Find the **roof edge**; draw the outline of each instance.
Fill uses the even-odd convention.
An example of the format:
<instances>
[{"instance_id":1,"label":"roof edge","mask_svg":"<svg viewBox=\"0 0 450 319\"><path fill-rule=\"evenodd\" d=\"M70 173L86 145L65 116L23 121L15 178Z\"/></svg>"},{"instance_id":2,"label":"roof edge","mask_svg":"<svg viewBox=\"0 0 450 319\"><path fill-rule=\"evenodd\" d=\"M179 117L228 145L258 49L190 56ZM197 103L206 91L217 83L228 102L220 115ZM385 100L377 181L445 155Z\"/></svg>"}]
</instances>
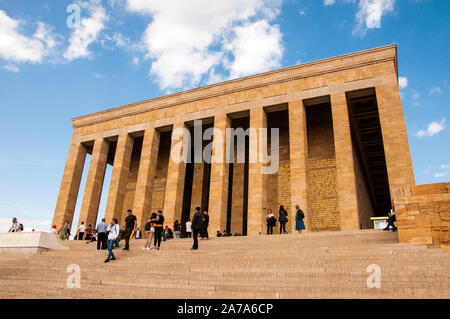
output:
<instances>
[{"instance_id":1,"label":"roof edge","mask_svg":"<svg viewBox=\"0 0 450 319\"><path fill-rule=\"evenodd\" d=\"M87 126L124 116L133 115L145 112L202 99L233 93L258 87L293 80L299 78L312 76L339 71L345 69L383 62L387 60L393 60L398 78L397 44L388 45L351 53L301 64L235 79L178 92L125 105L111 108L97 112L73 118L72 123L73 128ZM341 68L333 66L333 62L347 59L347 65ZM254 81L259 78L261 81ZM367 55L367 59L362 58Z\"/></svg>"}]
</instances>

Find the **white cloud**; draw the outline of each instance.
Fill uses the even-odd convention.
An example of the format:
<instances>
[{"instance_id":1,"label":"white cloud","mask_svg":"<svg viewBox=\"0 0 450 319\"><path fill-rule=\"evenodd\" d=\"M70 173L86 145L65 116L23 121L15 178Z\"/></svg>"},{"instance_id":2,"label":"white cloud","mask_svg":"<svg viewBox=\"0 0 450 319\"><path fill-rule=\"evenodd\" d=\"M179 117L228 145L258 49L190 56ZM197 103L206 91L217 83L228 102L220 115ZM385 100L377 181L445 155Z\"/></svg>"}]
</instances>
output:
<instances>
[{"instance_id":1,"label":"white cloud","mask_svg":"<svg viewBox=\"0 0 450 319\"><path fill-rule=\"evenodd\" d=\"M16 65L12 64L6 64L8 65L4 65L3 68L11 72L18 73L20 70Z\"/></svg>"},{"instance_id":2,"label":"white cloud","mask_svg":"<svg viewBox=\"0 0 450 319\"><path fill-rule=\"evenodd\" d=\"M446 164L441 164L440 167L442 171L440 172L436 172L433 176L436 178L440 178L444 177L448 175L450 171L450 165Z\"/></svg>"},{"instance_id":3,"label":"white cloud","mask_svg":"<svg viewBox=\"0 0 450 319\"><path fill-rule=\"evenodd\" d=\"M99 33L105 28L105 23L110 19L106 14L105 10L101 5L100 0L91 0L86 2L77 1L76 3L89 12L90 16L87 18L82 16L79 27L75 28L69 40L69 46L64 54L64 58L70 61L81 58L91 57L92 54L89 50L89 45L97 41Z\"/></svg>"},{"instance_id":4,"label":"white cloud","mask_svg":"<svg viewBox=\"0 0 450 319\"><path fill-rule=\"evenodd\" d=\"M387 13L394 11L395 0L360 0L358 12L356 14L357 25L352 33L357 34L366 34L367 29L380 28L381 26L381 17Z\"/></svg>"},{"instance_id":5,"label":"white cloud","mask_svg":"<svg viewBox=\"0 0 450 319\"><path fill-rule=\"evenodd\" d=\"M266 20L261 20L254 23L249 23L245 25L236 27L234 31L236 35L232 41L225 44L225 48L233 54L234 60L225 66L230 70L230 77L235 78L275 68L279 66L283 51L281 44L281 33L278 26L270 26Z\"/></svg>"},{"instance_id":6,"label":"white cloud","mask_svg":"<svg viewBox=\"0 0 450 319\"><path fill-rule=\"evenodd\" d=\"M402 89L406 88L408 85L408 78L406 77L399 77L398 84L399 84L399 88Z\"/></svg>"},{"instance_id":7,"label":"white cloud","mask_svg":"<svg viewBox=\"0 0 450 319\"><path fill-rule=\"evenodd\" d=\"M364 35L368 29L381 28L381 20L382 16L386 14L394 11L395 0L359 0L358 9L355 17L357 23L353 31L353 35L359 34ZM328 6L336 4L336 0L324 0L324 5ZM349 3L355 3L357 0L343 0L344 2Z\"/></svg>"},{"instance_id":8,"label":"white cloud","mask_svg":"<svg viewBox=\"0 0 450 319\"><path fill-rule=\"evenodd\" d=\"M118 32L117 32L113 34L112 40L114 40L116 44L116 46L124 48L128 47L130 44L129 45L130 40L122 34Z\"/></svg>"},{"instance_id":9,"label":"white cloud","mask_svg":"<svg viewBox=\"0 0 450 319\"><path fill-rule=\"evenodd\" d=\"M98 79L100 79L104 78L104 75L100 73L94 73L94 77Z\"/></svg>"},{"instance_id":10,"label":"white cloud","mask_svg":"<svg viewBox=\"0 0 450 319\"><path fill-rule=\"evenodd\" d=\"M441 88L439 87L435 87L430 90L430 94L443 94L443 92Z\"/></svg>"},{"instance_id":11,"label":"white cloud","mask_svg":"<svg viewBox=\"0 0 450 319\"><path fill-rule=\"evenodd\" d=\"M128 10L150 16L151 20L142 36L142 41L145 46L145 57L152 61L150 72L162 89L179 88L187 88L210 82L209 76L216 78L218 72L227 72L231 77L246 75L267 70L279 66L282 54L281 34L277 25L270 24L272 20L279 14L281 0L250 0L246 1L236 0L221 1L199 0L184 1L168 0L161 1L127 0L127 6ZM252 53L253 57L248 59Z\"/></svg>"},{"instance_id":12,"label":"white cloud","mask_svg":"<svg viewBox=\"0 0 450 319\"><path fill-rule=\"evenodd\" d=\"M20 32L20 26L24 22L13 19L7 15L5 11L0 10L0 58L8 61L19 62L41 63L44 57L50 54L52 49L56 44L55 36L52 32L51 28L42 22L38 22L36 32L31 36L26 36Z\"/></svg>"},{"instance_id":13,"label":"white cloud","mask_svg":"<svg viewBox=\"0 0 450 319\"><path fill-rule=\"evenodd\" d=\"M421 138L427 136L432 136L440 132L445 129L445 118L444 118L439 122L433 122L429 123L426 130L421 130L416 133L416 137Z\"/></svg>"}]
</instances>

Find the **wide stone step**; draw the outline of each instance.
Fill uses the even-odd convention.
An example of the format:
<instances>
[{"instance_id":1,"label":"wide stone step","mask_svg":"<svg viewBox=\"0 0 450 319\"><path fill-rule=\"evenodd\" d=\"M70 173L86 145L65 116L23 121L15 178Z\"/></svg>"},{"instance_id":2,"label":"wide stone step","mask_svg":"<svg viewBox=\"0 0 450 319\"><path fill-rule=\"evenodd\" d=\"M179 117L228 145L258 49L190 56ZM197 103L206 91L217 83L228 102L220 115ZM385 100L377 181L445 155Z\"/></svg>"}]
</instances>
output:
<instances>
[{"instance_id":1,"label":"wide stone step","mask_svg":"<svg viewBox=\"0 0 450 319\"><path fill-rule=\"evenodd\" d=\"M71 249L64 251L50 251L32 256L22 256L11 254L0 254L0 298L220 298L428 298L450 298L450 255L438 250L428 250L423 246L397 243L397 234L374 230L361 231L244 237L215 238L200 241L200 250L191 252L192 239L169 240L163 243L160 251L142 251L144 240L131 240L128 253L118 249L114 251L118 260L104 265L107 251L96 251L96 243L87 244L83 241L65 241L61 243ZM370 289L365 286L369 274L365 271L370 263L381 266L381 289ZM69 289L66 282L69 275L66 270L69 264L77 264L81 270L81 289Z\"/></svg>"},{"instance_id":2,"label":"wide stone step","mask_svg":"<svg viewBox=\"0 0 450 319\"><path fill-rule=\"evenodd\" d=\"M431 298L447 298L448 294L445 290L441 290L422 288L379 288L381 289L330 287L298 287L281 291L255 291L254 287L240 287L240 291L229 290L233 287L225 286L217 286L215 290L191 289L169 288L153 288L129 286L118 286L115 282L114 285L101 285L99 290L99 285L84 285L82 289L73 288L71 289L37 285L31 286L27 285L11 287L0 283L0 287L3 292L8 292L17 293L16 288L29 294L37 294L48 297L52 296L80 298L178 298L185 298L187 293L194 298L319 298L324 295L330 298L416 298L423 296Z\"/></svg>"}]
</instances>

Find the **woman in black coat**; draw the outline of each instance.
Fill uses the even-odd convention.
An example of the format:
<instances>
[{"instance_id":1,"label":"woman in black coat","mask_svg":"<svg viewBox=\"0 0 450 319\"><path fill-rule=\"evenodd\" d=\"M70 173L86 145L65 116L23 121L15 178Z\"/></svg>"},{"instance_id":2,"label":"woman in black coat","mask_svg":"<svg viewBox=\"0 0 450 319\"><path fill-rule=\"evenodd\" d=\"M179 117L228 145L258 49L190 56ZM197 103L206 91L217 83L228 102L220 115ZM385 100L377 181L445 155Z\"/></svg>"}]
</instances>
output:
<instances>
[{"instance_id":1,"label":"woman in black coat","mask_svg":"<svg viewBox=\"0 0 450 319\"><path fill-rule=\"evenodd\" d=\"M280 205L279 216L279 220L278 218L280 225L280 234L284 233L285 234L287 233L285 227L286 224L288 220L287 217L288 214L286 210L285 210L283 205Z\"/></svg>"}]
</instances>

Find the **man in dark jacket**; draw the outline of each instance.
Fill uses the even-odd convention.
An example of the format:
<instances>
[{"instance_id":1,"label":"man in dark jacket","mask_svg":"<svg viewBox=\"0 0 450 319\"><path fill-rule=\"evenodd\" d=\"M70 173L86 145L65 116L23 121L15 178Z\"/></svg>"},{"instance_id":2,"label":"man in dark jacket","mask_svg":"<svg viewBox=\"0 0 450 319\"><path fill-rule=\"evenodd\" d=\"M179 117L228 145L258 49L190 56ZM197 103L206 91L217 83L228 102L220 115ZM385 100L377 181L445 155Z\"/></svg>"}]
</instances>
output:
<instances>
[{"instance_id":1,"label":"man in dark jacket","mask_svg":"<svg viewBox=\"0 0 450 319\"><path fill-rule=\"evenodd\" d=\"M204 216L203 215L200 211L200 207L196 207L196 211L195 212L192 220L193 240L193 245L192 250L197 250L198 248L198 236L199 232L203 229L203 220Z\"/></svg>"},{"instance_id":2,"label":"man in dark jacket","mask_svg":"<svg viewBox=\"0 0 450 319\"><path fill-rule=\"evenodd\" d=\"M127 215L127 216L123 225L122 228L124 228L125 246L122 250L129 250L129 241L131 236L134 231L136 231L137 225L137 220L136 216L132 214L132 210L128 208Z\"/></svg>"}]
</instances>

